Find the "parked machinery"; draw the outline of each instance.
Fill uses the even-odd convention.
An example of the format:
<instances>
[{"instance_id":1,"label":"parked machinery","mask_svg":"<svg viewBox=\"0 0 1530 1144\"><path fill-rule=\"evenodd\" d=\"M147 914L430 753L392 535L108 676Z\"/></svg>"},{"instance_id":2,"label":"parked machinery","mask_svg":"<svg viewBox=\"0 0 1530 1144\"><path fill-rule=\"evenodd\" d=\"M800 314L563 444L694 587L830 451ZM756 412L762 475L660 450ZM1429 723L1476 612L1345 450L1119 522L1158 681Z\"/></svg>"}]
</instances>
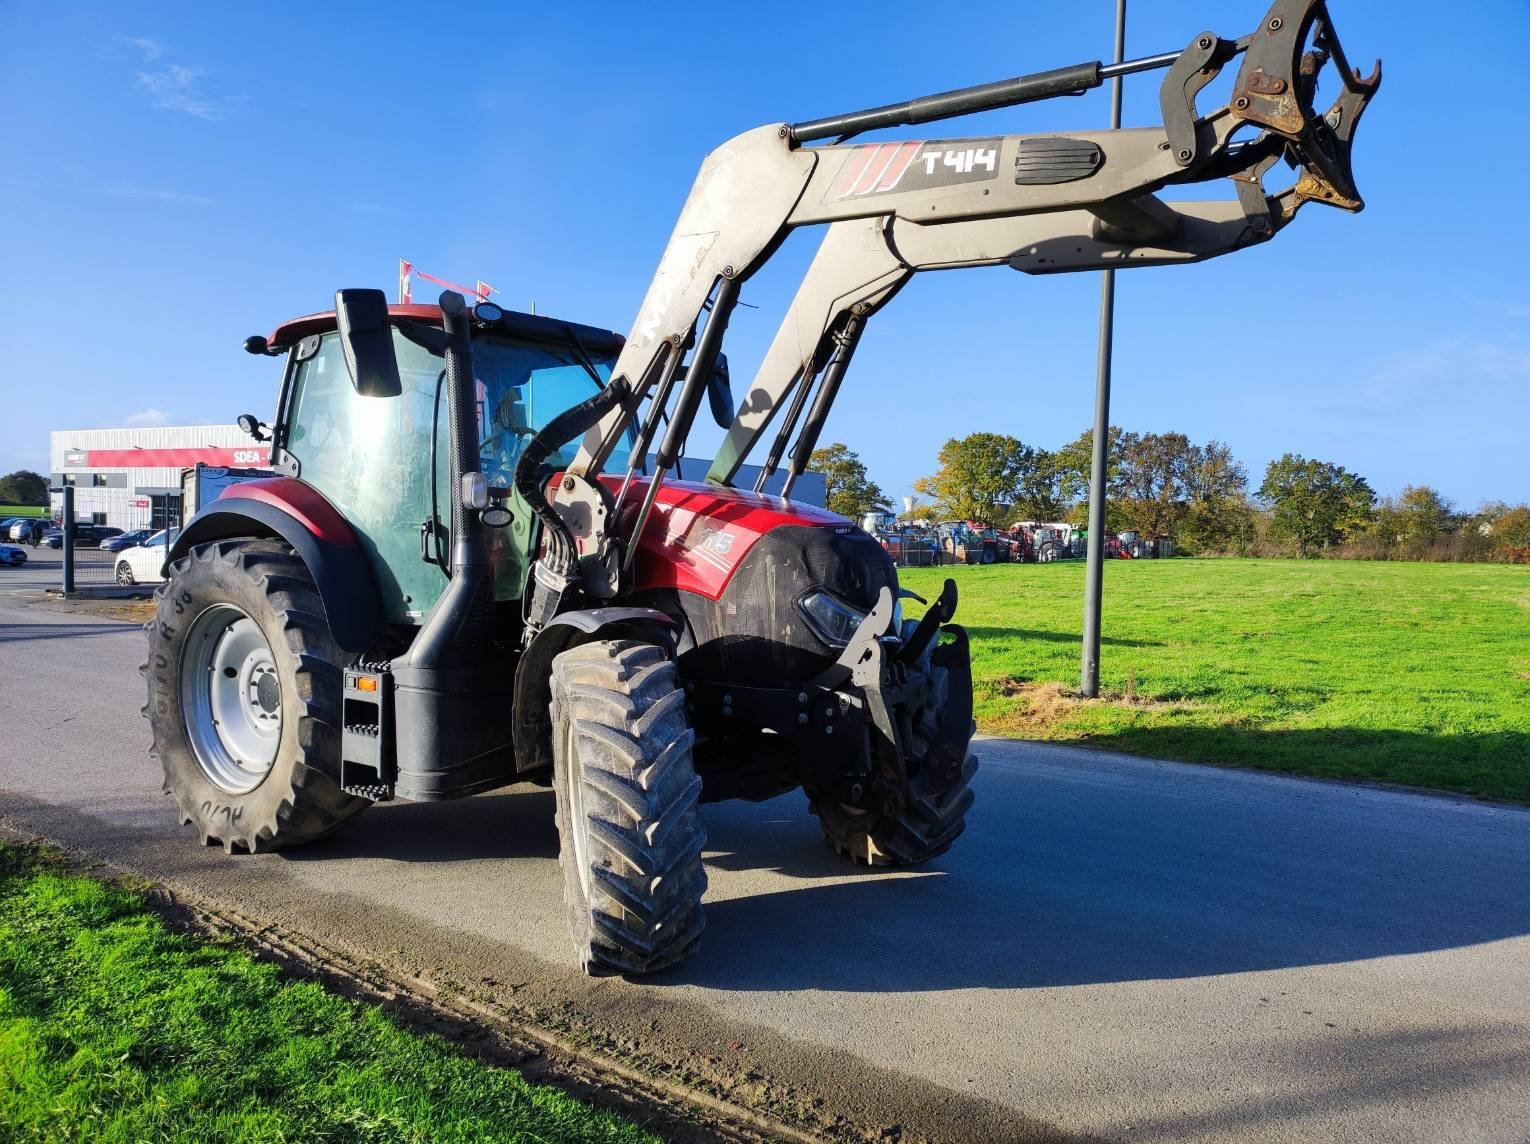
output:
<instances>
[{"instance_id":1,"label":"parked machinery","mask_svg":"<svg viewBox=\"0 0 1530 1144\"><path fill-rule=\"evenodd\" d=\"M1057 560L1071 558L1074 554L1073 545L1074 527L1064 522L1017 521L1010 526L1009 534L1026 561L1048 563Z\"/></svg>"}]
</instances>

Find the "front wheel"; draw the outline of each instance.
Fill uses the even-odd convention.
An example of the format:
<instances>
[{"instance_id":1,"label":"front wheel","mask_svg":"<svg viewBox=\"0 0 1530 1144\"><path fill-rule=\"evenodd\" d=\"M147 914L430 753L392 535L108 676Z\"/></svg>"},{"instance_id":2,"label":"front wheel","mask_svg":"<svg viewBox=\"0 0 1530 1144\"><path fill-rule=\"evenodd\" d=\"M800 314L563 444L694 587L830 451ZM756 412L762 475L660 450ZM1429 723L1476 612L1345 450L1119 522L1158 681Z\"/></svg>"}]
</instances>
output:
<instances>
[{"instance_id":1,"label":"front wheel","mask_svg":"<svg viewBox=\"0 0 1530 1144\"><path fill-rule=\"evenodd\" d=\"M130 566L125 562L121 562L117 565L115 577L117 584L124 586L133 586L136 582Z\"/></svg>"},{"instance_id":2,"label":"front wheel","mask_svg":"<svg viewBox=\"0 0 1530 1144\"><path fill-rule=\"evenodd\" d=\"M706 834L696 806L701 788L692 759L694 733L689 727L674 665L661 647L633 640L596 641L563 652L553 662L551 687L555 786L561 862L571 931L582 968L593 975L650 973L676 963L696 951L704 924L701 900L707 884L701 856Z\"/></svg>"},{"instance_id":3,"label":"front wheel","mask_svg":"<svg viewBox=\"0 0 1530 1144\"><path fill-rule=\"evenodd\" d=\"M156 614L145 626L148 642L146 715L165 777L164 791L177 800L182 824L194 828L204 843L221 843L228 852L267 850L321 838L370 804L346 793L339 786L342 671L346 659L330 634L313 580L302 560L279 541L246 539L204 543L176 562L167 581L156 590Z\"/></svg>"},{"instance_id":4,"label":"front wheel","mask_svg":"<svg viewBox=\"0 0 1530 1144\"><path fill-rule=\"evenodd\" d=\"M937 647L926 704L912 716L913 735L909 755L909 798L889 784L872 778L859 805L844 804L828 792L807 791L810 811L818 817L824 840L831 848L858 863L879 866L909 866L931 860L948 850L965 829L966 815L975 798L970 785L978 763L969 748L972 733L970 683L957 682L966 696L958 702L952 692L951 671L971 671L967 664L939 663L945 649Z\"/></svg>"}]
</instances>

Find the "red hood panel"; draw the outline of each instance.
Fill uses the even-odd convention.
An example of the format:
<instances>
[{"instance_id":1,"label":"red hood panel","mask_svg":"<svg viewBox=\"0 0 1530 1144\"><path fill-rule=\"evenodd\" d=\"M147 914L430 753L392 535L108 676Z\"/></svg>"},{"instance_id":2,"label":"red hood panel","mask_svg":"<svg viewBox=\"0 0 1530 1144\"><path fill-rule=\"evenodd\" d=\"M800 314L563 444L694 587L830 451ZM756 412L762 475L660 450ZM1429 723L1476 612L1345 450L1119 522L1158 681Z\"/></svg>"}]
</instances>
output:
<instances>
[{"instance_id":1,"label":"red hood panel","mask_svg":"<svg viewBox=\"0 0 1530 1144\"><path fill-rule=\"evenodd\" d=\"M637 589L676 588L718 599L743 558L764 534L779 526L790 525L854 529L853 522L823 508L700 482L666 480L661 486L639 544L635 571ZM629 527L649 481L639 477L628 491L622 524ZM604 476L601 480L615 491L621 482Z\"/></svg>"}]
</instances>

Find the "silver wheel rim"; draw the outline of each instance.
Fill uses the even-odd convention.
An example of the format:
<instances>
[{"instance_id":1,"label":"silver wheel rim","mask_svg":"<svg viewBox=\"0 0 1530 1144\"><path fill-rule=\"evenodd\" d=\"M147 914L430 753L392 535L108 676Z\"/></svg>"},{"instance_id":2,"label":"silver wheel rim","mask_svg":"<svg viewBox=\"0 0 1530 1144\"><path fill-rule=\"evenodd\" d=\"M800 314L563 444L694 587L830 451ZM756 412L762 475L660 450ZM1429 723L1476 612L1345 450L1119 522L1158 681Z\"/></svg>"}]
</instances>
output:
<instances>
[{"instance_id":1,"label":"silver wheel rim","mask_svg":"<svg viewBox=\"0 0 1530 1144\"><path fill-rule=\"evenodd\" d=\"M119 566L116 577L118 582L122 584L131 584L133 581L132 573L128 565L124 564Z\"/></svg>"},{"instance_id":2,"label":"silver wheel rim","mask_svg":"<svg viewBox=\"0 0 1530 1144\"><path fill-rule=\"evenodd\" d=\"M573 720L569 719L564 730L564 755L567 780L571 840L579 879L587 902L591 899L592 890L582 793L582 769L577 749L577 734Z\"/></svg>"},{"instance_id":3,"label":"silver wheel rim","mask_svg":"<svg viewBox=\"0 0 1530 1144\"><path fill-rule=\"evenodd\" d=\"M183 646L180 671L183 717L192 750L208 779L225 792L243 794L257 787L271 771L280 744L282 725L281 687L272 649L255 621L237 607L220 603L202 612L195 620Z\"/></svg>"}]
</instances>

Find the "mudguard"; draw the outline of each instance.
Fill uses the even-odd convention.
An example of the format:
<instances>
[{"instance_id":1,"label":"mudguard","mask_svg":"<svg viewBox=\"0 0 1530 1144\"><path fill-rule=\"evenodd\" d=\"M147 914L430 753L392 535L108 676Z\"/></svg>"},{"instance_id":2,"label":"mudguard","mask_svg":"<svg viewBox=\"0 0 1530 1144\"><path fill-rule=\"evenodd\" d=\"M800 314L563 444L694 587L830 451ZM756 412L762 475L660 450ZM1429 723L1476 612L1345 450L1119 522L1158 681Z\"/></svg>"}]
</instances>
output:
<instances>
[{"instance_id":1,"label":"mudguard","mask_svg":"<svg viewBox=\"0 0 1530 1144\"><path fill-rule=\"evenodd\" d=\"M183 529L167 555L166 568L199 544L235 537L273 537L282 539L296 551L314 578L333 638L340 647L355 654L366 651L383 632L379 592L364 550L340 513L310 486L294 479L278 477L239 484L194 516Z\"/></svg>"},{"instance_id":2,"label":"mudguard","mask_svg":"<svg viewBox=\"0 0 1530 1144\"><path fill-rule=\"evenodd\" d=\"M516 771L522 773L552 766L550 705L551 661L559 654L598 635L639 630L673 643L672 630L679 625L673 617L657 609L645 607L615 606L568 611L555 616L533 639L517 662L514 685L514 747Z\"/></svg>"}]
</instances>

